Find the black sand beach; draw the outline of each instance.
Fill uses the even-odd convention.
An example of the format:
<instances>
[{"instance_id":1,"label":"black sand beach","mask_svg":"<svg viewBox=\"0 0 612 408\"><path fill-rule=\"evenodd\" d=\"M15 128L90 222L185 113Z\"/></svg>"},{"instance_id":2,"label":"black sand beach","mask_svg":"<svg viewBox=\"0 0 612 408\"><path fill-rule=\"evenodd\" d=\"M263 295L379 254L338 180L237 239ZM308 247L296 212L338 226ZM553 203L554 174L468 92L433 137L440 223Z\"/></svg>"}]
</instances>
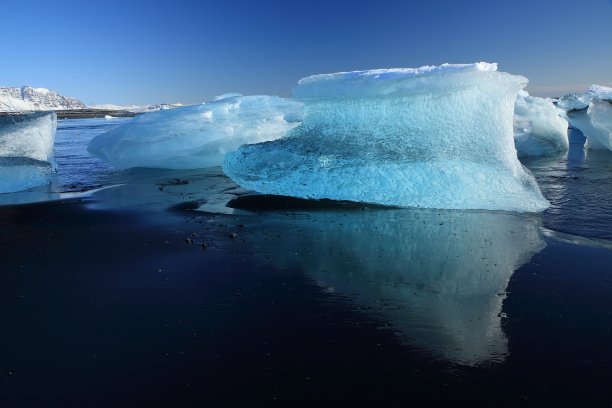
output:
<instances>
[{"instance_id":1,"label":"black sand beach","mask_svg":"<svg viewBox=\"0 0 612 408\"><path fill-rule=\"evenodd\" d=\"M578 245L544 236L545 248L511 276L506 292L498 294L504 304L499 318L508 350L472 363L432 342L429 346L419 340L419 324L394 321L387 312L394 309L407 314L420 311L380 296L378 308L347 292L338 292L283 258L308 248L297 245L309 231L303 220L323 218L332 210L334 219L372 213L376 210L277 208L255 214L223 215L194 212L188 203L166 211L145 213L97 208L95 197L0 208L0 247L5 258L1 276L3 334L0 351L0 405L5 406L137 406L285 405L347 403L386 405L463 401L476 406L570 403L606 406L610 405L612 304L611 251L602 247ZM349 267L340 272L345 282L359 281L358 268ZM445 327L429 327L425 339L435 339ZM325 240L327 231L319 228L313 238ZM304 256L316 259L327 254L306 252ZM262 206L247 200L241 204L250 208Z\"/></svg>"}]
</instances>

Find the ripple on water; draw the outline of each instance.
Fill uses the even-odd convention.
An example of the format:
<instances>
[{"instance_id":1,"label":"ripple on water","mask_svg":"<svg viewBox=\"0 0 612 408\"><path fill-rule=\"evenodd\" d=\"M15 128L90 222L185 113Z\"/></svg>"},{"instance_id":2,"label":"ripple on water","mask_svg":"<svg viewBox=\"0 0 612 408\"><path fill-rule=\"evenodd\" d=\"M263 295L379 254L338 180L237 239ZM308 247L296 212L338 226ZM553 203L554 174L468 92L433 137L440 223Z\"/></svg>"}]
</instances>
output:
<instances>
[{"instance_id":1,"label":"ripple on water","mask_svg":"<svg viewBox=\"0 0 612 408\"><path fill-rule=\"evenodd\" d=\"M612 152L588 150L583 149L585 139L581 132L571 129L569 134L570 138L570 150L567 156L556 158L527 159L523 162L535 175L543 193L550 202L551 207L543 213L544 227L557 231L592 238L612 240Z\"/></svg>"}]
</instances>

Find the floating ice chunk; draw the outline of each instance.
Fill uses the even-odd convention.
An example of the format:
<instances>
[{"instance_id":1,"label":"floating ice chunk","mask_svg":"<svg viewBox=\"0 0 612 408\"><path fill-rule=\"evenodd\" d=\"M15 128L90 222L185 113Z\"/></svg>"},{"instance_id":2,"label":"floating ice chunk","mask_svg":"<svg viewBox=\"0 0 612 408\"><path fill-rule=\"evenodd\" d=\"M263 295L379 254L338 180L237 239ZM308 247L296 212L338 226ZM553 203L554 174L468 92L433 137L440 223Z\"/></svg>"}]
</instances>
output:
<instances>
[{"instance_id":1,"label":"floating ice chunk","mask_svg":"<svg viewBox=\"0 0 612 408\"><path fill-rule=\"evenodd\" d=\"M568 112L587 109L591 101L596 100L612 100L612 88L593 84L584 94L571 93L561 96L557 102L558 107Z\"/></svg>"},{"instance_id":2,"label":"floating ice chunk","mask_svg":"<svg viewBox=\"0 0 612 408\"><path fill-rule=\"evenodd\" d=\"M567 113L573 125L581 131L587 139L585 147L595 150L603 150L607 149L612 151L612 100L593 100L586 111L574 112Z\"/></svg>"},{"instance_id":3,"label":"floating ice chunk","mask_svg":"<svg viewBox=\"0 0 612 408\"><path fill-rule=\"evenodd\" d=\"M352 72L317 76L301 79L293 94L305 102L303 123L281 140L242 147L226 156L223 171L241 186L263 193L318 199L325 198L411 207L540 211L548 206L531 174L518 161L513 136L513 114L516 95L527 83L526 78L496 71L496 64L478 64Z\"/></svg>"},{"instance_id":4,"label":"floating ice chunk","mask_svg":"<svg viewBox=\"0 0 612 408\"><path fill-rule=\"evenodd\" d=\"M517 97L515 104L514 117L514 133L515 145L519 156L545 156L554 155L566 152L569 148L568 130L568 122L560 116L560 112L551 101L541 98L529 96L527 92L521 91Z\"/></svg>"},{"instance_id":5,"label":"floating ice chunk","mask_svg":"<svg viewBox=\"0 0 612 408\"><path fill-rule=\"evenodd\" d=\"M567 111L566 116L572 126L579 129L583 133L587 139L586 147L590 149L603 150L607 149L612 151L612 130L611 126L612 116L612 109L609 108L612 101L612 88L598 85L592 85L584 94L580 95L572 94L564 95L559 99L565 102L557 104ZM580 102L570 103L569 100Z\"/></svg>"},{"instance_id":6,"label":"floating ice chunk","mask_svg":"<svg viewBox=\"0 0 612 408\"><path fill-rule=\"evenodd\" d=\"M569 93L560 97L557 102L557 107L564 110L568 112L570 111L581 110L588 108L588 102L584 102L579 94L575 93Z\"/></svg>"},{"instance_id":7,"label":"floating ice chunk","mask_svg":"<svg viewBox=\"0 0 612 408\"><path fill-rule=\"evenodd\" d=\"M243 144L267 141L281 137L288 131L297 125L301 117L302 103L273 96L243 96L236 94L226 94L213 101L198 105L181 107L171 110L163 110L138 116L128 123L94 138L87 147L91 154L110 163L117 168L145 167L178 169L201 168L221 165L225 153L234 150Z\"/></svg>"},{"instance_id":8,"label":"floating ice chunk","mask_svg":"<svg viewBox=\"0 0 612 408\"><path fill-rule=\"evenodd\" d=\"M23 157L53 163L53 146L57 124L56 114L52 112L39 112L41 113L19 114L0 116L0 157Z\"/></svg>"},{"instance_id":9,"label":"floating ice chunk","mask_svg":"<svg viewBox=\"0 0 612 408\"><path fill-rule=\"evenodd\" d=\"M57 124L56 114L52 112L41 112L35 113L0 116L0 193L15 192L50 183L50 177L55 167L55 163L53 155L53 146Z\"/></svg>"},{"instance_id":10,"label":"floating ice chunk","mask_svg":"<svg viewBox=\"0 0 612 408\"><path fill-rule=\"evenodd\" d=\"M582 97L582 100L589 103L594 100L612 100L612 88L594 84L588 89Z\"/></svg>"}]
</instances>

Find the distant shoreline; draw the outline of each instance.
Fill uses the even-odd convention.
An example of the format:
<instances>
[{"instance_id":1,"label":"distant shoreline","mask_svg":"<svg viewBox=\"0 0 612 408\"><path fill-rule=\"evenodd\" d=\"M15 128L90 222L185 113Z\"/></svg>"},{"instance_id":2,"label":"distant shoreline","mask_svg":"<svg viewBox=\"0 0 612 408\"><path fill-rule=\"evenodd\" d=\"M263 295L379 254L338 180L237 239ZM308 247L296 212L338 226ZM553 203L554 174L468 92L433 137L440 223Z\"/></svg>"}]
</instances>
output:
<instances>
[{"instance_id":1,"label":"distant shoreline","mask_svg":"<svg viewBox=\"0 0 612 408\"><path fill-rule=\"evenodd\" d=\"M133 117L142 113L139 112L134 112L123 110L94 109L93 109L74 109L70 110L60 110L54 111L57 115L57 119L75 119L98 118L103 118L107 116L118 117ZM34 111L25 111L21 112L0 112L0 116L5 116L36 112Z\"/></svg>"}]
</instances>

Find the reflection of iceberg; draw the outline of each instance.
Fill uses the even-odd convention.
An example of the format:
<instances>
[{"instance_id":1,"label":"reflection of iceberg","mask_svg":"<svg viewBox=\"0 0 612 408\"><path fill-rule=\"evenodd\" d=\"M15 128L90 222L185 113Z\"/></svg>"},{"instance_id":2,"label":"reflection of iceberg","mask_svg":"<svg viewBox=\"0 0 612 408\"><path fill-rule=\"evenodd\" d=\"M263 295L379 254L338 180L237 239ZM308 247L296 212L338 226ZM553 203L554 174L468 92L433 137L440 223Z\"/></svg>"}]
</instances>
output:
<instances>
[{"instance_id":1,"label":"reflection of iceberg","mask_svg":"<svg viewBox=\"0 0 612 408\"><path fill-rule=\"evenodd\" d=\"M213 101L198 105L181 107L170 110L162 110L138 116L128 123L94 138L87 147L91 154L110 163L117 168L150 167L154 168L189 169L219 166L226 152L236 150L241 144L262 142L279 138L296 125L301 118L301 103L273 96L243 96L236 94L228 94L217 98Z\"/></svg>"},{"instance_id":2,"label":"reflection of iceberg","mask_svg":"<svg viewBox=\"0 0 612 408\"><path fill-rule=\"evenodd\" d=\"M474 364L503 358L507 351L507 341L501 329L501 309L507 284L513 272L544 247L539 230L539 218L506 213L466 212L423 210L372 210L368 211L313 211L306 214L287 215L275 223L266 218L266 239L259 239L254 244L258 253L268 255L283 267L303 269L323 286L338 294L352 297L363 306L377 310L408 343L433 352L450 360L465 364ZM268 242L269 236L280 236L279 241Z\"/></svg>"},{"instance_id":3,"label":"reflection of iceberg","mask_svg":"<svg viewBox=\"0 0 612 408\"><path fill-rule=\"evenodd\" d=\"M226 156L224 171L241 186L263 193L318 199L323 198L413 207L469 209L501 209L515 211L540 211L548 206L531 174L518 162L513 136L512 121L516 94L527 82L526 78L498 72L495 64L479 64L352 72L315 76L302 79L294 90L295 96L305 102L303 123L281 140L242 147Z\"/></svg>"},{"instance_id":4,"label":"reflection of iceberg","mask_svg":"<svg viewBox=\"0 0 612 408\"><path fill-rule=\"evenodd\" d=\"M519 156L548 156L557 155L568 151L569 147L568 132L568 122L559 115L560 111L555 107L551 101L541 98L529 96L527 92L521 91L517 97L515 104L514 119L514 131L515 145Z\"/></svg>"},{"instance_id":5,"label":"reflection of iceberg","mask_svg":"<svg viewBox=\"0 0 612 408\"><path fill-rule=\"evenodd\" d=\"M28 189L34 187L48 184L54 168L53 145L56 131L57 121L55 113L36 113L0 116L0 193L14 192Z\"/></svg>"}]
</instances>

